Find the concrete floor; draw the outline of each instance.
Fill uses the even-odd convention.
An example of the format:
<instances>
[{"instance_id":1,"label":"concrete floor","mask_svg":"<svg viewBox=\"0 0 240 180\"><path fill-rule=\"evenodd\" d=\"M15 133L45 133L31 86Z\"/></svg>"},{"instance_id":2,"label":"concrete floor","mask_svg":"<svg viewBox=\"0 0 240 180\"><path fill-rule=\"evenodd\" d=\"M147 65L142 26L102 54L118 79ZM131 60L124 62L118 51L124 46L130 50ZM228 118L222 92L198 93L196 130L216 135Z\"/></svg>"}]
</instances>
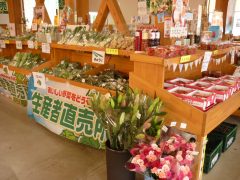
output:
<instances>
[{"instance_id":1,"label":"concrete floor","mask_svg":"<svg viewBox=\"0 0 240 180\"><path fill-rule=\"evenodd\" d=\"M104 151L96 150L83 145L78 144L62 138L50 132L34 121L28 118L26 114L26 109L15 104L9 100L1 96L0 97L0 180L81 180L106 180L105 155ZM228 151L224 153L219 162L209 174L204 176L203 180L240 180L240 131L238 131L238 138ZM231 118L231 121L240 125L240 121L235 118Z\"/></svg>"}]
</instances>

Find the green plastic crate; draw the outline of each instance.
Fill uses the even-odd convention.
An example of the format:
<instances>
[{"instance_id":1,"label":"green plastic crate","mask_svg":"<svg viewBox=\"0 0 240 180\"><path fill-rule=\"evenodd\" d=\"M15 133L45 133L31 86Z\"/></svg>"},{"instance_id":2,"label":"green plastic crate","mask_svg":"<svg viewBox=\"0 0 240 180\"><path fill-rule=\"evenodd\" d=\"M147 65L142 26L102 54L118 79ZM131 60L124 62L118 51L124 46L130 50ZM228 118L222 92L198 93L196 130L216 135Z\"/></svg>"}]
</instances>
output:
<instances>
[{"instance_id":1,"label":"green plastic crate","mask_svg":"<svg viewBox=\"0 0 240 180\"><path fill-rule=\"evenodd\" d=\"M211 134L213 134L213 136L215 136L220 137L223 141L223 147L222 151L224 152L232 145L236 138L237 130L237 125L224 122L222 123L215 129L213 131Z\"/></svg>"},{"instance_id":2,"label":"green plastic crate","mask_svg":"<svg viewBox=\"0 0 240 180\"><path fill-rule=\"evenodd\" d=\"M218 161L220 157L222 152L223 142L221 138L215 137L211 135L209 135L208 138L208 142L206 146L205 157L204 162L204 166L203 171L204 173L208 173L215 165Z\"/></svg>"}]
</instances>

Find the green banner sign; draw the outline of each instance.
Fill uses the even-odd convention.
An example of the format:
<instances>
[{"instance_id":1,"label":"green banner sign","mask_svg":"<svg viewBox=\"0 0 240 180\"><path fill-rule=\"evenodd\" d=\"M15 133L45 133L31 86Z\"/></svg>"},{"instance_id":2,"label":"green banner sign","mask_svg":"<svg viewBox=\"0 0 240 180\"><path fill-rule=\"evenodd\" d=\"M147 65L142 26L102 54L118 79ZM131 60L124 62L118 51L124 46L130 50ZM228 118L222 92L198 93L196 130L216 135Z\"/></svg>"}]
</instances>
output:
<instances>
[{"instance_id":1,"label":"green banner sign","mask_svg":"<svg viewBox=\"0 0 240 180\"><path fill-rule=\"evenodd\" d=\"M64 8L65 4L65 0L59 0L59 9L62 10Z\"/></svg>"},{"instance_id":2,"label":"green banner sign","mask_svg":"<svg viewBox=\"0 0 240 180\"><path fill-rule=\"evenodd\" d=\"M0 14L8 14L8 9L7 0L0 0Z\"/></svg>"}]
</instances>

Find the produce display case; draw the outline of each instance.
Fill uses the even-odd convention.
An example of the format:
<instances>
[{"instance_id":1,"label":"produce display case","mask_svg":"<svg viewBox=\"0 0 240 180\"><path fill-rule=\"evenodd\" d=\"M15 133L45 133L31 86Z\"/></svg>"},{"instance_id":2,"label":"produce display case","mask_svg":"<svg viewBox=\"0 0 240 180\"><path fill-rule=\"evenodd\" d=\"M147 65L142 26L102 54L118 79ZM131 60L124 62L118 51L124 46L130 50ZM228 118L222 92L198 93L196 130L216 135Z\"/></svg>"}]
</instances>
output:
<instances>
[{"instance_id":1,"label":"produce display case","mask_svg":"<svg viewBox=\"0 0 240 180\"><path fill-rule=\"evenodd\" d=\"M165 103L165 109L167 113L165 120L168 125L173 125L180 129L196 135L197 137L199 152L199 162L195 167L195 179L201 179L202 174L203 160L204 154L202 150L204 146L204 140L208 134L222 122L236 111L240 106L240 91L236 92L227 100L214 106L206 112L200 110L193 106L192 106L178 98L164 89L164 82L167 80L173 79L177 77L189 79L198 79L202 77L201 67L201 63L197 63L193 68L189 68L181 71L179 67L175 72L172 67L168 69L169 63L174 63L180 66L181 57L176 58L164 59L138 54L131 55L131 59L134 63L134 71L130 73L130 86L136 88L143 90L151 95L160 97ZM220 71L224 74L232 74L236 67L230 64L229 52L230 50L228 47L227 49L219 50L211 57L214 58L223 59L220 64L216 64L213 59L210 63L207 70L211 71ZM191 56L190 60L184 64L198 61L199 57L203 57L203 54L198 54Z\"/></svg>"},{"instance_id":2,"label":"produce display case","mask_svg":"<svg viewBox=\"0 0 240 180\"><path fill-rule=\"evenodd\" d=\"M28 94L28 115L39 123L53 132L59 135L74 141L99 149L105 148L105 143L106 135L104 129L91 109L89 105L90 98L89 94L92 90L96 90L102 93L110 93L114 94L116 90L111 90L101 87L91 85L84 83L53 76L45 73L46 87L43 89L35 86L33 76L30 79ZM118 55L112 55L106 54L106 61L104 65L96 64L92 64L92 50L105 50L91 47L85 47L69 45L61 45L52 43L51 45L53 57L51 62L50 61L38 67L42 69L55 66L61 62L61 60L66 59L70 62L77 62L81 64L90 64L95 67L95 68L85 73L87 75L96 75L105 70L114 67L115 70L128 74L129 72L133 70L133 63L129 59L131 52L118 50Z\"/></svg>"},{"instance_id":3,"label":"produce display case","mask_svg":"<svg viewBox=\"0 0 240 180\"><path fill-rule=\"evenodd\" d=\"M2 94L12 99L17 103L22 105L25 106L27 105L27 89L29 77L30 77L33 71L37 71L41 70L41 65L37 66L32 69L27 69L16 67L10 65L6 65L0 64L0 78L1 84L0 82L1 92ZM38 54L44 59L46 60L46 64L51 58L51 54L42 53L41 48L40 49L41 43L38 43L38 49L29 49L28 46L27 42L22 42L22 49L16 49L16 41L6 41L6 48L3 48L1 53L0 54L1 57L14 57L17 52L23 53L27 53Z\"/></svg>"}]
</instances>

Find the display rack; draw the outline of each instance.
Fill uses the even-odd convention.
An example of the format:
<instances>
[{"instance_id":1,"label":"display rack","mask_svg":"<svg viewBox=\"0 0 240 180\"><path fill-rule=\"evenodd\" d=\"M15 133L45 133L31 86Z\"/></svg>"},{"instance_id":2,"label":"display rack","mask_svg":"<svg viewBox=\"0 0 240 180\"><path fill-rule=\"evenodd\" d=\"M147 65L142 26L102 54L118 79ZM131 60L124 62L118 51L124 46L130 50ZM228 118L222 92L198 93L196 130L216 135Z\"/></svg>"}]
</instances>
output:
<instances>
[{"instance_id":1,"label":"display rack","mask_svg":"<svg viewBox=\"0 0 240 180\"><path fill-rule=\"evenodd\" d=\"M166 80L178 77L182 77L192 79L196 79L202 76L201 69L201 65L181 72L178 70L174 72L166 68L168 63L169 65L169 61L177 63L179 62L179 58L164 59L156 57L152 57L144 55L138 54L131 55L131 59L134 63L134 71L130 75L130 86L136 88L143 90L149 94L160 97L163 101L165 105L165 109L167 113L166 120L166 124L171 126L172 122L176 122L176 127L182 130L196 135L197 137L199 154L197 163L195 169L195 179L201 179L203 162L202 160L204 155L203 150L205 138L210 132L228 117L234 113L240 106L240 92L235 93L234 95L224 102L221 103L212 108L208 111L204 112L186 103L175 96L171 94L167 91L163 89L164 82ZM222 63L219 66L212 62L209 65L209 71L218 69L219 70L226 74L231 74L234 72L235 66L230 64L229 54L230 48L228 48L223 50L215 51L212 58L221 58L227 55L227 59ZM195 55L191 57L191 61L197 60L202 54L200 53L199 55ZM183 129L180 127L183 122L187 127Z\"/></svg>"}]
</instances>

